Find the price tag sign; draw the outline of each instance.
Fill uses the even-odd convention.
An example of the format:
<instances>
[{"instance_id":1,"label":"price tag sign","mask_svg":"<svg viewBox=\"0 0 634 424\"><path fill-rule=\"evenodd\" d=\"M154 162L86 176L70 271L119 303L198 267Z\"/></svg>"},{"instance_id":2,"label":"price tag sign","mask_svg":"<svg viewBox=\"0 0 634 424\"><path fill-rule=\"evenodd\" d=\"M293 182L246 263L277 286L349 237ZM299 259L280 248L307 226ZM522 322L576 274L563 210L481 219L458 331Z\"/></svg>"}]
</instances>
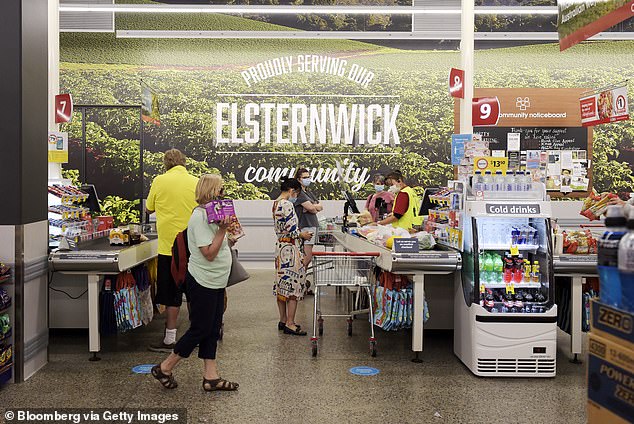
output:
<instances>
[{"instance_id":1,"label":"price tag sign","mask_svg":"<svg viewBox=\"0 0 634 424\"><path fill-rule=\"evenodd\" d=\"M514 245L513 247L512 245L510 251L511 255L512 256L519 256L519 250L518 246Z\"/></svg>"},{"instance_id":2,"label":"price tag sign","mask_svg":"<svg viewBox=\"0 0 634 424\"><path fill-rule=\"evenodd\" d=\"M474 172L479 171L484 174L484 172L489 171L493 174L497 171L501 171L505 174L508 169L509 162L507 157L502 158L498 157L475 157L474 160Z\"/></svg>"},{"instance_id":3,"label":"price tag sign","mask_svg":"<svg viewBox=\"0 0 634 424\"><path fill-rule=\"evenodd\" d=\"M485 290L485 286L484 284L480 284L480 293L485 293L486 289Z\"/></svg>"},{"instance_id":4,"label":"price tag sign","mask_svg":"<svg viewBox=\"0 0 634 424\"><path fill-rule=\"evenodd\" d=\"M516 294L515 293L514 284L512 283L506 285L506 293Z\"/></svg>"},{"instance_id":5,"label":"price tag sign","mask_svg":"<svg viewBox=\"0 0 634 424\"><path fill-rule=\"evenodd\" d=\"M500 104L497 97L489 97L485 98L474 98L472 104L472 122L473 126L496 126L499 120L500 110Z\"/></svg>"},{"instance_id":6,"label":"price tag sign","mask_svg":"<svg viewBox=\"0 0 634 424\"><path fill-rule=\"evenodd\" d=\"M449 91L451 96L457 98L464 99L464 81L465 73L463 70L452 68L450 72L449 79Z\"/></svg>"},{"instance_id":7,"label":"price tag sign","mask_svg":"<svg viewBox=\"0 0 634 424\"><path fill-rule=\"evenodd\" d=\"M73 105L72 98L70 94L61 94L55 96L55 123L61 123L70 122L72 118L73 112Z\"/></svg>"}]
</instances>

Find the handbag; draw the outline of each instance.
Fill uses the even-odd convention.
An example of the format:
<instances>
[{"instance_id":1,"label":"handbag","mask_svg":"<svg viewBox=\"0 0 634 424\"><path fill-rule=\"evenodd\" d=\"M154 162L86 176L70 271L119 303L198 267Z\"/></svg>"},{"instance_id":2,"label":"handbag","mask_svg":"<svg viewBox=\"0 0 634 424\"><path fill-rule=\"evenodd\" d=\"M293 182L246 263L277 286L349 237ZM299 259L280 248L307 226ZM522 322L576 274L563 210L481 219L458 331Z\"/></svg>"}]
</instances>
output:
<instances>
[{"instance_id":1,"label":"handbag","mask_svg":"<svg viewBox=\"0 0 634 424\"><path fill-rule=\"evenodd\" d=\"M238 259L238 253L236 249L230 248L232 259L231 269L228 280L227 287L229 287L244 281L250 278L249 274L244 268Z\"/></svg>"}]
</instances>

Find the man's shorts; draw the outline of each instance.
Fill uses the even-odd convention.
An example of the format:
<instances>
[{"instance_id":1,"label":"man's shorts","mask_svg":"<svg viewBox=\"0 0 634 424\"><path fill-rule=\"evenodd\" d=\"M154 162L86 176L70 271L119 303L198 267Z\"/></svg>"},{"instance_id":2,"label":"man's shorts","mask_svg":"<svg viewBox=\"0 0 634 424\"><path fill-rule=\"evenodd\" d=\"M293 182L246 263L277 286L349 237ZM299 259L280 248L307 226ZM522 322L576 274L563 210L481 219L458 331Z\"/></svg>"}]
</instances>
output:
<instances>
[{"instance_id":1,"label":"man's shorts","mask_svg":"<svg viewBox=\"0 0 634 424\"><path fill-rule=\"evenodd\" d=\"M157 288L155 300L155 304L163 305L169 307L180 307L182 304L183 292L176 284L171 273L171 267L172 257L158 254L157 275Z\"/></svg>"}]
</instances>

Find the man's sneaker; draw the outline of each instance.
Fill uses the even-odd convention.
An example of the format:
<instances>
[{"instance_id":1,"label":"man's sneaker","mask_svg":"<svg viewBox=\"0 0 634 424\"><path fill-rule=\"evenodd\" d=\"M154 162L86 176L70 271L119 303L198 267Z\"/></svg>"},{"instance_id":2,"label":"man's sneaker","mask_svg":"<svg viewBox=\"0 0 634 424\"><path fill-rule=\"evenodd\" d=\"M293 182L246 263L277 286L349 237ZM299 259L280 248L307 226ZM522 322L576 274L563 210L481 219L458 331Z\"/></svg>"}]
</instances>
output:
<instances>
[{"instance_id":1,"label":"man's sneaker","mask_svg":"<svg viewBox=\"0 0 634 424\"><path fill-rule=\"evenodd\" d=\"M161 343L154 344L149 346L148 350L153 352L172 353L175 346L175 343L169 344L164 343L164 341L159 342Z\"/></svg>"}]
</instances>

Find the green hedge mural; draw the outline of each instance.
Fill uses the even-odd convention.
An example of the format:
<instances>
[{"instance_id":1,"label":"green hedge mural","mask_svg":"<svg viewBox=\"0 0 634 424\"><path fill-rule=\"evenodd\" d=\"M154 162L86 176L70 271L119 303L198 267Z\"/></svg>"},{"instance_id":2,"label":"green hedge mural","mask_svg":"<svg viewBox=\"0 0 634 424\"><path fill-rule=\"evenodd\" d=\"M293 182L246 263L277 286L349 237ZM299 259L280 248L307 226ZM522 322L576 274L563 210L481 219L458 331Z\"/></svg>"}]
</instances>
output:
<instances>
[{"instance_id":1,"label":"green hedge mural","mask_svg":"<svg viewBox=\"0 0 634 424\"><path fill-rule=\"evenodd\" d=\"M218 170L227 180L230 194L241 199L265 199L273 193L277 184L268 180L245 183L247 169L289 168L295 166L334 168L336 159L351 167L351 176L357 168L366 169L368 174L395 168L402 170L417 186L440 185L453 175L450 163L450 143L453 130L453 103L447 92L447 78L449 67L459 66L459 53L452 51L401 50L346 40L142 40L118 39L112 34L61 34L61 91L72 93L76 104L139 104L141 78L158 93L161 106L161 126L145 125L144 193L153 177L162 171L161 152L172 147L181 148L190 158L190 168L196 173ZM217 103L238 103L241 109L247 103L355 103L400 105L397 123L400 144L370 146L333 144L329 133L327 145L275 144L216 144ZM598 87L621 80L634 72L634 43L630 42L586 43L561 54L556 44L478 51L476 57L476 87ZM133 112L105 111L87 123L87 147L101 178L131 182L139 169L138 115ZM634 178L627 154L634 148L634 124L626 122L595 128L594 163L595 188L600 191L634 191ZM248 87L240 72L268 59L308 54L335 57L367 69L375 75L367 87L334 75L296 73L271 78ZM254 27L260 30L270 24L231 16L227 21L232 28L241 21L244 29ZM323 182L316 187L323 198L339 198L338 185ZM76 147L81 133L81 119L77 116L67 128ZM275 98L240 96L255 93L276 94ZM236 135L243 137L248 127L240 121ZM331 98L331 94L374 97ZM243 154L254 150L267 151L271 154ZM359 190L359 198L371 187L367 184ZM133 27L129 15L118 27L125 23ZM306 155L323 151L329 155ZM296 97L307 94L316 95L310 98Z\"/></svg>"}]
</instances>

